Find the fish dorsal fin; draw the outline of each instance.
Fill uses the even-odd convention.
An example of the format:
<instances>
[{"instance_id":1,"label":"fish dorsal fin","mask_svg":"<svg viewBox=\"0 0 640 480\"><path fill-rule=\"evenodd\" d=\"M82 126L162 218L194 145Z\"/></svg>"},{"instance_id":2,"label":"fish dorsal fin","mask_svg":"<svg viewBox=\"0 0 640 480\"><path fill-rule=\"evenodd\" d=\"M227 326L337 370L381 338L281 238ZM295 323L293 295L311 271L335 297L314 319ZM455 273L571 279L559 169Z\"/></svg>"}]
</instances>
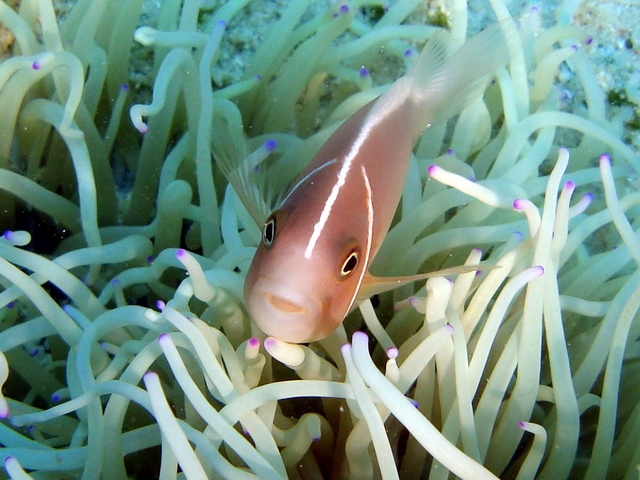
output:
<instances>
[{"instance_id":1,"label":"fish dorsal fin","mask_svg":"<svg viewBox=\"0 0 640 480\"><path fill-rule=\"evenodd\" d=\"M463 265L420 274L403 276L379 277L366 273L357 297L358 303L374 295L382 293L402 286L416 281L425 280L430 278L461 274L482 270L485 271L496 267L490 265L479 264L481 265Z\"/></svg>"},{"instance_id":2,"label":"fish dorsal fin","mask_svg":"<svg viewBox=\"0 0 640 480\"><path fill-rule=\"evenodd\" d=\"M248 152L245 136L242 125L242 117L236 105L228 99L216 99L213 111L212 128L215 134L211 136L213 154L216 163L257 225L261 226L274 207L277 200L266 186L264 169L259 165L268 156L275 146L275 142L268 141L252 153Z\"/></svg>"}]
</instances>

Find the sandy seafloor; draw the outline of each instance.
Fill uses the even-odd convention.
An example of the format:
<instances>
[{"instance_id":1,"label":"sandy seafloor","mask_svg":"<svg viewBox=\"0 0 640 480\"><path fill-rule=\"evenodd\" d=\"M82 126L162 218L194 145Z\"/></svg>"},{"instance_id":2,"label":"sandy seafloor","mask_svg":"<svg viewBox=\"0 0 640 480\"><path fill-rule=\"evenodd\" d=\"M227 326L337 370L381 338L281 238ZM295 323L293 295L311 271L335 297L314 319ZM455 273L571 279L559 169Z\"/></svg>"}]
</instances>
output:
<instances>
[{"instance_id":1,"label":"sandy seafloor","mask_svg":"<svg viewBox=\"0 0 640 480\"><path fill-rule=\"evenodd\" d=\"M606 95L613 91L618 99L632 74L640 70L640 0L569 0L563 1L547 0L533 2L522 0L504 0L512 16L519 17L536 5L540 10L542 28L548 28L556 23L559 6L565 4L575 11L572 23L583 28L593 40L589 45L581 45L588 53L599 83ZM252 0L249 5L229 24L218 67L214 69L214 81L225 85L240 79L247 61L287 4L294 0ZM469 34L475 33L496 20L488 0L474 0L469 3ZM576 91L572 82L572 74L570 66L563 64L559 78L559 86L565 93L561 110L572 111L584 101L581 91ZM148 74L150 67L147 57L143 54L132 70L132 85L140 87L141 101L150 96L150 91L143 88L152 86ZM449 13L454 0L425 0L408 21L412 23L425 22L428 15L439 10ZM636 106L635 128L629 128L622 139L640 151L640 106ZM162 0L148 0L144 5L143 22L153 25ZM371 66L371 73L375 83L387 83L400 76L404 71L376 71L375 66ZM310 10L324 11L330 0L316 0ZM611 104L611 114L615 114L619 106ZM216 0L208 0L205 4L216 5ZM315 12L309 11L308 16L312 16ZM392 3L386 0L381 5Z\"/></svg>"},{"instance_id":2,"label":"sandy seafloor","mask_svg":"<svg viewBox=\"0 0 640 480\"><path fill-rule=\"evenodd\" d=\"M606 92L624 92L626 83L634 72L640 71L640 0L567 0L563 1L547 0L532 2L521 0L504 0L512 16L520 16L534 6L540 7L543 28L555 24L560 4L570 5L575 12L571 23L581 26L594 41L589 45L582 45L588 52L601 87ZM220 62L214 73L214 80L223 84L231 83L241 77L246 62L285 6L293 0L253 0L229 25ZM141 101L149 98L152 81L150 77L151 64L148 50L141 48L134 57L131 75L131 82ZM487 0L472 0L469 7L469 32L474 33L496 20ZM454 0L425 0L411 20L419 23L430 12L437 10L448 12ZM148 0L144 3L141 23L152 26L163 0ZM12 39L0 25L0 61L6 55ZM77 0L53 0L54 6L62 18L73 6ZM640 129L630 129L624 139L640 150ZM570 69L565 67L562 73L562 80L571 94ZM325 10L329 0L316 0L311 7L319 11ZM207 0L202 3L212 8L224 1ZM570 95L569 101L577 103L583 101L578 91L578 95ZM0 0L12 6L19 5L20 0ZM376 79L376 71L372 68L372 77L381 84L389 78ZM565 105L564 109L571 111L573 105ZM640 107L637 107L636 118L640 117ZM384 0L381 5L390 4L389 0ZM403 74L399 70L396 76Z\"/></svg>"}]
</instances>

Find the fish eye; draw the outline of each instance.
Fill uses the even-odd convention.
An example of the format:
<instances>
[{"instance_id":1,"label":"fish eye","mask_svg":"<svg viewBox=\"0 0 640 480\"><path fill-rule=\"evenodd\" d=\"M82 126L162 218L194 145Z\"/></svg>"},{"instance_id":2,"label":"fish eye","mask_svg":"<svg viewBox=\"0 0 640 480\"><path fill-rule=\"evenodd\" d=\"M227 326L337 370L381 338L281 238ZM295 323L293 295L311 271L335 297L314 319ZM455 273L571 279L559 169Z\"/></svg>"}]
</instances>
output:
<instances>
[{"instance_id":1,"label":"fish eye","mask_svg":"<svg viewBox=\"0 0 640 480\"><path fill-rule=\"evenodd\" d=\"M354 248L349 254L345 260L341 268L340 273L340 279L343 279L350 275L355 269L357 267L359 258L359 251Z\"/></svg>"},{"instance_id":2,"label":"fish eye","mask_svg":"<svg viewBox=\"0 0 640 480\"><path fill-rule=\"evenodd\" d=\"M263 242L266 248L271 248L273 244L275 238L276 232L276 221L275 214L272 214L267 220L263 226L262 237Z\"/></svg>"}]
</instances>

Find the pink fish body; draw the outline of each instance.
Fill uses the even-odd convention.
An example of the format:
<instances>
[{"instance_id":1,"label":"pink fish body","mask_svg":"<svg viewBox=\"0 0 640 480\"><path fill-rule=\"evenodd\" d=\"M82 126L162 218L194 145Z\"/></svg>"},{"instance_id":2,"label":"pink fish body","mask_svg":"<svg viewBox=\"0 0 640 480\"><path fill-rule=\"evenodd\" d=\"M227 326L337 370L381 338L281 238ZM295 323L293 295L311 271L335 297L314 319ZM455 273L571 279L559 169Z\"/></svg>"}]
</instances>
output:
<instances>
[{"instance_id":1,"label":"pink fish body","mask_svg":"<svg viewBox=\"0 0 640 480\"><path fill-rule=\"evenodd\" d=\"M294 343L310 342L324 338L334 331L357 301L403 280L382 281L368 274L368 269L390 226L402 193L413 145L422 131L435 121L442 121L456 114L482 94L491 75L508 61L508 43L500 25L495 25L476 36L456 52L447 33L434 34L413 68L390 87L383 95L359 109L340 126L314 156L278 209L269 216L263 227L263 237L246 277L244 292L247 310L262 331L281 340Z\"/></svg>"}]
</instances>

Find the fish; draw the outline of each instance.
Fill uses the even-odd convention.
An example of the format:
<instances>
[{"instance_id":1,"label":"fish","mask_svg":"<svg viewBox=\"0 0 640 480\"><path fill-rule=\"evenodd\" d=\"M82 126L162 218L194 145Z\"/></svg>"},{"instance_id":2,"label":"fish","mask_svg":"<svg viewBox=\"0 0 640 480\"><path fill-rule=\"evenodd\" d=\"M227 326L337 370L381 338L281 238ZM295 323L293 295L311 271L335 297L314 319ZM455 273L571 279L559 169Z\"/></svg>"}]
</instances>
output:
<instances>
[{"instance_id":1,"label":"fish","mask_svg":"<svg viewBox=\"0 0 640 480\"><path fill-rule=\"evenodd\" d=\"M391 224L402 194L413 147L424 130L457 114L481 96L498 69L508 64L514 33L502 23L496 23L461 45L447 32L441 29L432 34L415 64L382 94L359 109L343 122L320 148L276 208L267 216L262 228L262 238L246 276L244 287L245 305L252 319L265 334L289 343L307 343L323 339L335 331L350 311L361 301L373 295L416 280L466 271L460 268L403 277L375 277L368 270ZM247 201L247 179L236 183L240 198Z\"/></svg>"}]
</instances>

